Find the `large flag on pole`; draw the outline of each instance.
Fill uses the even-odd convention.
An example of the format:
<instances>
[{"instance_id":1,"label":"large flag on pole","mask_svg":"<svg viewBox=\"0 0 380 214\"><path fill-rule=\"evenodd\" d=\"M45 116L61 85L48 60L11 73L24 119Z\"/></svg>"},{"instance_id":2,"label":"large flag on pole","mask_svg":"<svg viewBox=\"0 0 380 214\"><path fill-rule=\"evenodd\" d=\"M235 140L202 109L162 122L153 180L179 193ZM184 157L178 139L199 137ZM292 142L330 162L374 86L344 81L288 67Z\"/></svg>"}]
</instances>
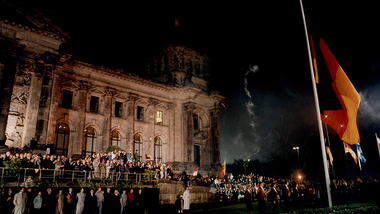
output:
<instances>
[{"instance_id":1,"label":"large flag on pole","mask_svg":"<svg viewBox=\"0 0 380 214\"><path fill-rule=\"evenodd\" d=\"M357 156L353 150L351 149L350 145L349 145L345 142L344 141L345 149L345 153L350 153L356 164L357 164Z\"/></svg>"},{"instance_id":2,"label":"large flag on pole","mask_svg":"<svg viewBox=\"0 0 380 214\"><path fill-rule=\"evenodd\" d=\"M360 103L360 96L338 62L325 43L321 38L319 45L323 56L325 60L331 75L333 81L332 85L337 96L341 104L343 109L331 110L324 110L321 120L326 123L330 125L339 135L342 141L346 142L351 145L353 145L360 142L360 138L356 121L358 108Z\"/></svg>"},{"instance_id":3,"label":"large flag on pole","mask_svg":"<svg viewBox=\"0 0 380 214\"><path fill-rule=\"evenodd\" d=\"M357 151L359 160L364 163L366 163L366 160L363 153L359 143L357 143L356 146Z\"/></svg>"},{"instance_id":4,"label":"large flag on pole","mask_svg":"<svg viewBox=\"0 0 380 214\"><path fill-rule=\"evenodd\" d=\"M225 159L223 164L220 169L220 175L222 178L225 177L226 173L226 159Z\"/></svg>"}]
</instances>

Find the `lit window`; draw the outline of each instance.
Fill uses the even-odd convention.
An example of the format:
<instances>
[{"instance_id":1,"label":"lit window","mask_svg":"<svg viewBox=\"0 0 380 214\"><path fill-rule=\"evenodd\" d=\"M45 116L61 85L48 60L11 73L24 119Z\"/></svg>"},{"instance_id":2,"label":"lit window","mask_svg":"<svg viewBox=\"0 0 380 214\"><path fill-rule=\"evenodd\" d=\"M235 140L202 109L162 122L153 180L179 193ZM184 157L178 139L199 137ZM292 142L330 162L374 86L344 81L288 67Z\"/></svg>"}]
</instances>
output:
<instances>
[{"instance_id":1,"label":"lit window","mask_svg":"<svg viewBox=\"0 0 380 214\"><path fill-rule=\"evenodd\" d=\"M158 137L156 137L154 141L154 159L156 163L162 161L162 143L160 138Z\"/></svg>"},{"instance_id":2,"label":"lit window","mask_svg":"<svg viewBox=\"0 0 380 214\"><path fill-rule=\"evenodd\" d=\"M163 111L159 111L159 109L156 114L156 124L162 125L163 123Z\"/></svg>"}]
</instances>

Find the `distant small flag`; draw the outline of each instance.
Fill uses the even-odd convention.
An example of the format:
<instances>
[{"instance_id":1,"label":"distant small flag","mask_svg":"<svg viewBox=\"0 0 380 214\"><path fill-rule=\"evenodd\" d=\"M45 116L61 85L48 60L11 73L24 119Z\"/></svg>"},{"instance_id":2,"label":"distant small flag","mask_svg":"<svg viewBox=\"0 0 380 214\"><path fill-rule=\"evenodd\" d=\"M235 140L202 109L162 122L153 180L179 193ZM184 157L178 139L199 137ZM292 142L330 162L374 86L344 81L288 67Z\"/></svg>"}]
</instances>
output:
<instances>
[{"instance_id":1,"label":"distant small flag","mask_svg":"<svg viewBox=\"0 0 380 214\"><path fill-rule=\"evenodd\" d=\"M363 182L361 178L358 176L356 176L358 182L362 183Z\"/></svg>"},{"instance_id":2,"label":"distant small flag","mask_svg":"<svg viewBox=\"0 0 380 214\"><path fill-rule=\"evenodd\" d=\"M332 167L333 165L333 158L330 148L326 146L326 151L329 157L330 163Z\"/></svg>"},{"instance_id":3,"label":"distant small flag","mask_svg":"<svg viewBox=\"0 0 380 214\"><path fill-rule=\"evenodd\" d=\"M222 178L225 177L226 173L226 159L225 159L223 164L220 169L220 175Z\"/></svg>"},{"instance_id":4,"label":"distant small flag","mask_svg":"<svg viewBox=\"0 0 380 214\"><path fill-rule=\"evenodd\" d=\"M146 159L147 161L151 161L150 157L146 154Z\"/></svg>"},{"instance_id":5,"label":"distant small flag","mask_svg":"<svg viewBox=\"0 0 380 214\"><path fill-rule=\"evenodd\" d=\"M176 16L175 18L175 27L179 27L179 22Z\"/></svg>"},{"instance_id":6,"label":"distant small flag","mask_svg":"<svg viewBox=\"0 0 380 214\"><path fill-rule=\"evenodd\" d=\"M194 170L193 175L193 176L197 176L198 172L198 167Z\"/></svg>"},{"instance_id":7,"label":"distant small flag","mask_svg":"<svg viewBox=\"0 0 380 214\"><path fill-rule=\"evenodd\" d=\"M359 158L362 163L366 163L366 159L365 159L364 155L360 146L360 143L357 143L356 146L357 151L358 155Z\"/></svg>"},{"instance_id":8,"label":"distant small flag","mask_svg":"<svg viewBox=\"0 0 380 214\"><path fill-rule=\"evenodd\" d=\"M350 153L356 164L357 164L357 156L353 150L351 148L345 141L344 143L345 149L345 153Z\"/></svg>"}]
</instances>

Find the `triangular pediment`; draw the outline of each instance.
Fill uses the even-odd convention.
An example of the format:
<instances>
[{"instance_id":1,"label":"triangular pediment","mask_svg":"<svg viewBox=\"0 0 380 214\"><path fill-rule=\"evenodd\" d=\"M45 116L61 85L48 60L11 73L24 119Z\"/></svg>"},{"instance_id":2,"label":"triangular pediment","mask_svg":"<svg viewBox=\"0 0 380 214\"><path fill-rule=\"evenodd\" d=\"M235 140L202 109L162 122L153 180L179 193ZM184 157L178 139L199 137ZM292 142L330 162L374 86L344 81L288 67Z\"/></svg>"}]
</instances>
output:
<instances>
[{"instance_id":1,"label":"triangular pediment","mask_svg":"<svg viewBox=\"0 0 380 214\"><path fill-rule=\"evenodd\" d=\"M157 107L162 107L162 108L166 109L169 107L165 104L167 103L159 102L157 105Z\"/></svg>"},{"instance_id":2,"label":"triangular pediment","mask_svg":"<svg viewBox=\"0 0 380 214\"><path fill-rule=\"evenodd\" d=\"M67 81L63 81L61 85L63 86L61 87L67 87L77 89L79 89L79 84L76 83L72 80L65 80Z\"/></svg>"},{"instance_id":3,"label":"triangular pediment","mask_svg":"<svg viewBox=\"0 0 380 214\"><path fill-rule=\"evenodd\" d=\"M127 99L129 98L127 94L123 93L116 93L114 96L114 98L117 98L129 100Z\"/></svg>"},{"instance_id":4,"label":"triangular pediment","mask_svg":"<svg viewBox=\"0 0 380 214\"><path fill-rule=\"evenodd\" d=\"M145 98L138 98L140 99L136 100L136 103L141 103L142 104L149 105L149 101Z\"/></svg>"},{"instance_id":5,"label":"triangular pediment","mask_svg":"<svg viewBox=\"0 0 380 214\"><path fill-rule=\"evenodd\" d=\"M104 89L100 87L94 87L90 89L89 90L90 93L94 93L98 94L105 95L106 93Z\"/></svg>"}]
</instances>

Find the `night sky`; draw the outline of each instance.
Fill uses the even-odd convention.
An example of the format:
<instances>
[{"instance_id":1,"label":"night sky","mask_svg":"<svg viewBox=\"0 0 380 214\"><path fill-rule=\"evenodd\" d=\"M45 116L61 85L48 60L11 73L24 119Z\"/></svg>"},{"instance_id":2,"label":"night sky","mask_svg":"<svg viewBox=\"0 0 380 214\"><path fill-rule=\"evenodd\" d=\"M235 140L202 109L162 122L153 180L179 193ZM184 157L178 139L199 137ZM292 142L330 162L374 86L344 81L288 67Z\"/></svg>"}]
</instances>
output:
<instances>
[{"instance_id":1,"label":"night sky","mask_svg":"<svg viewBox=\"0 0 380 214\"><path fill-rule=\"evenodd\" d=\"M231 163L236 159L257 159L263 163L279 157L287 161L292 168L296 165L294 146L299 146L302 165L306 170L322 173L321 151L314 102L302 16L299 1L246 1L240 3L223 1L148 1L115 3L111 1L84 1L80 4L73 0L59 1L33 1L27 3L35 6L70 34L71 38L61 49L72 54L78 59L85 60L113 68L122 68L136 72L141 66L142 59L153 54L174 40L212 58L214 87L225 97L225 106L220 115L220 133L221 161ZM329 74L318 48L319 38L323 38L326 43L361 96L361 101L357 119L362 149L367 159L367 163L362 165L365 176L379 176L380 161L375 138L376 131L380 136L380 102L378 98L380 90L380 35L378 27L380 19L375 2L369 3L348 1L305 1L304 6L309 33L313 35L322 87L329 85ZM342 143L334 130L328 129L337 176L344 176L346 161ZM349 168L353 175L358 174L358 167L354 165L352 158L348 157ZM174 17L179 19L179 27L174 31ZM255 64L259 70L251 69Z\"/></svg>"}]
</instances>

